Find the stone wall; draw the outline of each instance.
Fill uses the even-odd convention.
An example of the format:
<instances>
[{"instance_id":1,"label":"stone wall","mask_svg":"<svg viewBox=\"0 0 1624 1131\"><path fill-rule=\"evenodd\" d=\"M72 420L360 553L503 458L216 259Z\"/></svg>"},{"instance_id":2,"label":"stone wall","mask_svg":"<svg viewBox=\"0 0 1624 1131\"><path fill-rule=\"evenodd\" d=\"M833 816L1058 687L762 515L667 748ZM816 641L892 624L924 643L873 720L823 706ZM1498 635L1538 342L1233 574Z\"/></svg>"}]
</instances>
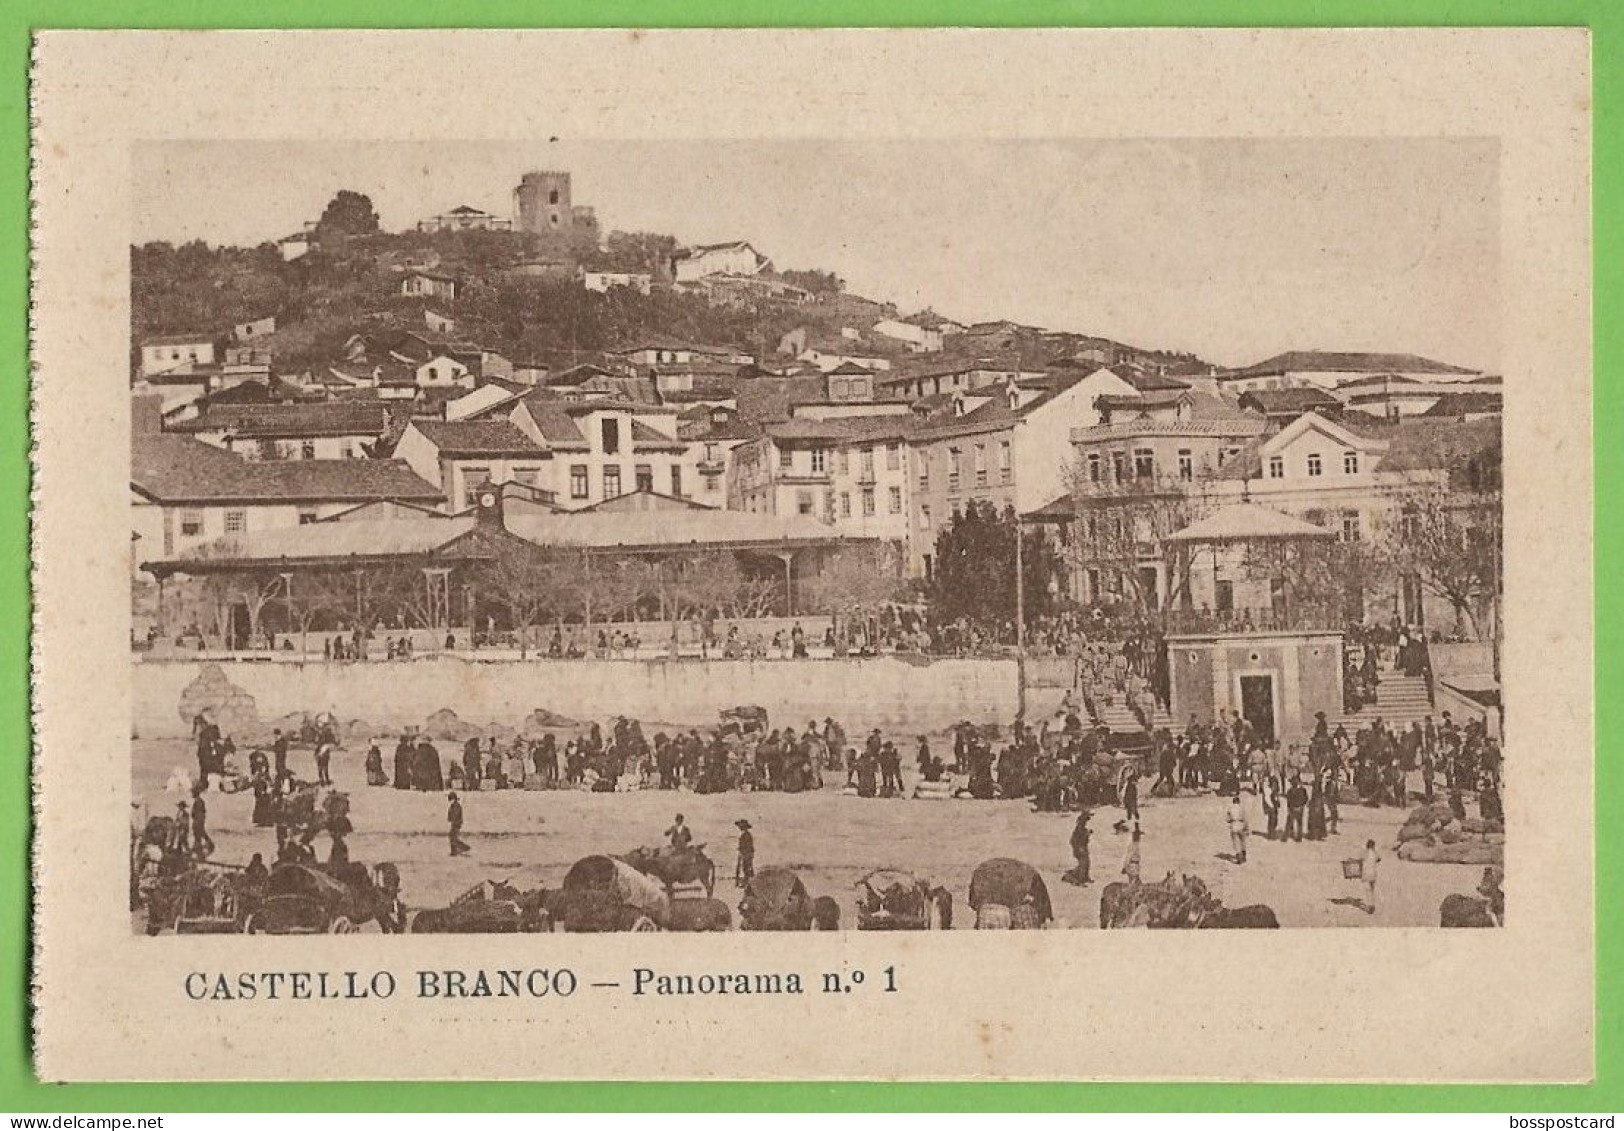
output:
<instances>
[{"instance_id":1,"label":"stone wall","mask_svg":"<svg viewBox=\"0 0 1624 1131\"><path fill-rule=\"evenodd\" d=\"M617 714L664 724L703 725L715 723L720 709L748 703L767 707L774 725L803 725L809 719L837 718L848 731L877 726L890 733L935 731L961 719L1008 724L1014 716L1018 687L1014 660L900 658L739 661L657 660L487 661L446 654L399 662L345 664L257 661L144 660L134 663L134 736L144 738L183 737L191 733L180 707L184 692L209 668L217 668L234 687L251 696L262 722L297 713L330 711L343 720L359 719L383 728L422 724L435 711L449 707L468 723L517 725L537 708L572 719L601 721Z\"/></svg>"}]
</instances>

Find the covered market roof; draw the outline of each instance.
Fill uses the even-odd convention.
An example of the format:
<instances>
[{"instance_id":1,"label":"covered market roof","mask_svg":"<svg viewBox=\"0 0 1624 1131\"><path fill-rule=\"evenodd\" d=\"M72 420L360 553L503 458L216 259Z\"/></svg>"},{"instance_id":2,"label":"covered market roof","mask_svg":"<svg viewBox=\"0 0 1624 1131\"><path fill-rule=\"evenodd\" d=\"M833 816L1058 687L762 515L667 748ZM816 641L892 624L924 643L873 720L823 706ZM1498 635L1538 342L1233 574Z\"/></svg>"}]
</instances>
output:
<instances>
[{"instance_id":1,"label":"covered market roof","mask_svg":"<svg viewBox=\"0 0 1624 1131\"><path fill-rule=\"evenodd\" d=\"M1168 536L1168 541L1191 543L1231 542L1261 540L1319 538L1335 538L1334 532L1278 511L1252 503L1239 503L1224 508Z\"/></svg>"}]
</instances>

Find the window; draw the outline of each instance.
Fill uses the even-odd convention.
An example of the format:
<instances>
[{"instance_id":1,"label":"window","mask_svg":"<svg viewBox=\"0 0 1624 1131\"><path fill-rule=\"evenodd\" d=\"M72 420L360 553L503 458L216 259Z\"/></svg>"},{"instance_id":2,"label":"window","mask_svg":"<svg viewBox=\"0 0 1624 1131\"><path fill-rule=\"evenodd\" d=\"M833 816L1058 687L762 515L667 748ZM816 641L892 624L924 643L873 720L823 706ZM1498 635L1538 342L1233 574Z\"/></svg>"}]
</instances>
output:
<instances>
[{"instance_id":1,"label":"window","mask_svg":"<svg viewBox=\"0 0 1624 1131\"><path fill-rule=\"evenodd\" d=\"M240 509L226 511L224 518L224 531L228 534L243 533L246 528L246 512Z\"/></svg>"},{"instance_id":2,"label":"window","mask_svg":"<svg viewBox=\"0 0 1624 1131\"><path fill-rule=\"evenodd\" d=\"M900 487L893 486L888 489L889 507L889 513L894 515L902 513L902 492Z\"/></svg>"},{"instance_id":3,"label":"window","mask_svg":"<svg viewBox=\"0 0 1624 1131\"><path fill-rule=\"evenodd\" d=\"M1344 474L1349 475L1357 475L1359 472L1359 454L1355 451L1345 451L1343 455L1343 464Z\"/></svg>"},{"instance_id":4,"label":"window","mask_svg":"<svg viewBox=\"0 0 1624 1131\"><path fill-rule=\"evenodd\" d=\"M1090 453L1087 457L1087 461L1088 477L1091 482L1100 482L1102 473L1102 462L1099 453Z\"/></svg>"},{"instance_id":5,"label":"window","mask_svg":"<svg viewBox=\"0 0 1624 1131\"><path fill-rule=\"evenodd\" d=\"M1319 477L1322 473L1322 461L1320 453L1310 453L1307 457L1307 474L1311 477Z\"/></svg>"},{"instance_id":6,"label":"window","mask_svg":"<svg viewBox=\"0 0 1624 1131\"><path fill-rule=\"evenodd\" d=\"M610 465L603 468L603 490L605 499L617 497L622 493L621 486L621 468L617 465Z\"/></svg>"},{"instance_id":7,"label":"window","mask_svg":"<svg viewBox=\"0 0 1624 1131\"><path fill-rule=\"evenodd\" d=\"M552 189L549 194L549 203L555 205L559 203L559 191L556 189Z\"/></svg>"},{"instance_id":8,"label":"window","mask_svg":"<svg viewBox=\"0 0 1624 1131\"><path fill-rule=\"evenodd\" d=\"M720 476L704 476L705 488L706 492L715 492L719 490L720 480Z\"/></svg>"},{"instance_id":9,"label":"window","mask_svg":"<svg viewBox=\"0 0 1624 1131\"><path fill-rule=\"evenodd\" d=\"M949 473L948 480L948 488L950 492L957 491L959 487L960 475L960 450L956 448L950 448L948 452Z\"/></svg>"},{"instance_id":10,"label":"window","mask_svg":"<svg viewBox=\"0 0 1624 1131\"><path fill-rule=\"evenodd\" d=\"M893 442L887 444L885 449L886 455L886 469L893 471L898 470L900 466L901 449L899 444Z\"/></svg>"},{"instance_id":11,"label":"window","mask_svg":"<svg viewBox=\"0 0 1624 1131\"><path fill-rule=\"evenodd\" d=\"M844 475L849 474L851 469L850 449L846 448L839 449L839 472Z\"/></svg>"},{"instance_id":12,"label":"window","mask_svg":"<svg viewBox=\"0 0 1624 1131\"><path fill-rule=\"evenodd\" d=\"M1362 536L1362 527L1360 511L1345 511L1341 516L1341 540L1348 543L1359 542Z\"/></svg>"},{"instance_id":13,"label":"window","mask_svg":"<svg viewBox=\"0 0 1624 1131\"><path fill-rule=\"evenodd\" d=\"M298 525L306 525L316 523L319 519L319 515L317 511L313 509L301 509L298 513Z\"/></svg>"},{"instance_id":14,"label":"window","mask_svg":"<svg viewBox=\"0 0 1624 1131\"><path fill-rule=\"evenodd\" d=\"M489 467L478 467L470 466L463 469L463 506L467 508L475 505L477 493L482 488L491 480L491 473Z\"/></svg>"},{"instance_id":15,"label":"window","mask_svg":"<svg viewBox=\"0 0 1624 1131\"><path fill-rule=\"evenodd\" d=\"M813 448L810 453L811 469L814 474L823 474L826 470L827 462L827 454L825 450L820 448Z\"/></svg>"},{"instance_id":16,"label":"window","mask_svg":"<svg viewBox=\"0 0 1624 1131\"><path fill-rule=\"evenodd\" d=\"M682 471L681 467L677 465L673 465L670 470L671 490L672 495L679 498L684 497Z\"/></svg>"},{"instance_id":17,"label":"window","mask_svg":"<svg viewBox=\"0 0 1624 1131\"><path fill-rule=\"evenodd\" d=\"M634 476L635 490L642 492L652 492L654 488L654 479L652 466L647 464L639 464L634 467Z\"/></svg>"},{"instance_id":18,"label":"window","mask_svg":"<svg viewBox=\"0 0 1624 1131\"><path fill-rule=\"evenodd\" d=\"M1285 473L1283 457L1278 455L1269 457L1268 464L1268 474L1269 478L1276 479L1284 478Z\"/></svg>"},{"instance_id":19,"label":"window","mask_svg":"<svg viewBox=\"0 0 1624 1131\"><path fill-rule=\"evenodd\" d=\"M259 458L263 460L274 460L278 458L280 449L276 441L272 440L260 440L257 445Z\"/></svg>"},{"instance_id":20,"label":"window","mask_svg":"<svg viewBox=\"0 0 1624 1131\"><path fill-rule=\"evenodd\" d=\"M706 442L704 448L704 461L708 463L713 463L717 461L717 445L712 442Z\"/></svg>"},{"instance_id":21,"label":"window","mask_svg":"<svg viewBox=\"0 0 1624 1131\"><path fill-rule=\"evenodd\" d=\"M601 424L602 452L607 455L618 454L620 446L620 423L618 419L610 417L602 420Z\"/></svg>"},{"instance_id":22,"label":"window","mask_svg":"<svg viewBox=\"0 0 1624 1131\"><path fill-rule=\"evenodd\" d=\"M793 467L793 449L784 448L779 450L779 467L781 471L790 471Z\"/></svg>"},{"instance_id":23,"label":"window","mask_svg":"<svg viewBox=\"0 0 1624 1131\"><path fill-rule=\"evenodd\" d=\"M1191 449L1179 449L1177 455L1178 476L1181 481L1189 481L1193 479L1193 455Z\"/></svg>"},{"instance_id":24,"label":"window","mask_svg":"<svg viewBox=\"0 0 1624 1131\"><path fill-rule=\"evenodd\" d=\"M921 492L929 491L930 481L929 452L921 449L918 453L918 472L919 488Z\"/></svg>"},{"instance_id":25,"label":"window","mask_svg":"<svg viewBox=\"0 0 1624 1131\"><path fill-rule=\"evenodd\" d=\"M1153 449L1145 447L1134 448L1133 458L1134 462L1134 473L1136 478L1154 478L1154 454Z\"/></svg>"},{"instance_id":26,"label":"window","mask_svg":"<svg viewBox=\"0 0 1624 1131\"><path fill-rule=\"evenodd\" d=\"M921 506L919 511L918 520L918 525L921 530L929 529L931 524L931 511L929 506Z\"/></svg>"},{"instance_id":27,"label":"window","mask_svg":"<svg viewBox=\"0 0 1624 1131\"><path fill-rule=\"evenodd\" d=\"M312 459L316 458L316 445L314 440L304 440L301 444L301 455L303 459Z\"/></svg>"},{"instance_id":28,"label":"window","mask_svg":"<svg viewBox=\"0 0 1624 1131\"><path fill-rule=\"evenodd\" d=\"M814 512L814 499L811 491L799 491L797 497L797 513L803 516L811 516Z\"/></svg>"},{"instance_id":29,"label":"window","mask_svg":"<svg viewBox=\"0 0 1624 1131\"><path fill-rule=\"evenodd\" d=\"M842 492L840 495L840 513L842 518L850 518L852 511L851 504L851 500L849 492Z\"/></svg>"},{"instance_id":30,"label":"window","mask_svg":"<svg viewBox=\"0 0 1624 1131\"><path fill-rule=\"evenodd\" d=\"M998 450L998 465L1001 481L1007 483L1012 480L1011 442L1006 440L1000 442Z\"/></svg>"},{"instance_id":31,"label":"window","mask_svg":"<svg viewBox=\"0 0 1624 1131\"><path fill-rule=\"evenodd\" d=\"M587 499L589 495L589 473L587 465L575 464L570 467L570 498L575 499Z\"/></svg>"},{"instance_id":32,"label":"window","mask_svg":"<svg viewBox=\"0 0 1624 1131\"><path fill-rule=\"evenodd\" d=\"M1114 481L1120 483L1126 480L1126 453L1122 451L1115 451L1111 453L1113 477Z\"/></svg>"},{"instance_id":33,"label":"window","mask_svg":"<svg viewBox=\"0 0 1624 1131\"><path fill-rule=\"evenodd\" d=\"M873 447L864 447L861 451L861 464L862 474L869 479L873 477L875 468L874 451Z\"/></svg>"},{"instance_id":34,"label":"window","mask_svg":"<svg viewBox=\"0 0 1624 1131\"><path fill-rule=\"evenodd\" d=\"M831 523L835 520L836 512L836 499L835 492L831 489L824 492L824 515L825 521Z\"/></svg>"},{"instance_id":35,"label":"window","mask_svg":"<svg viewBox=\"0 0 1624 1131\"><path fill-rule=\"evenodd\" d=\"M987 486L987 466L985 445L977 443L974 447L974 466L977 486Z\"/></svg>"},{"instance_id":36,"label":"window","mask_svg":"<svg viewBox=\"0 0 1624 1131\"><path fill-rule=\"evenodd\" d=\"M515 482L525 486L533 487L538 484L539 476L539 470L535 468L516 468L513 473Z\"/></svg>"}]
</instances>

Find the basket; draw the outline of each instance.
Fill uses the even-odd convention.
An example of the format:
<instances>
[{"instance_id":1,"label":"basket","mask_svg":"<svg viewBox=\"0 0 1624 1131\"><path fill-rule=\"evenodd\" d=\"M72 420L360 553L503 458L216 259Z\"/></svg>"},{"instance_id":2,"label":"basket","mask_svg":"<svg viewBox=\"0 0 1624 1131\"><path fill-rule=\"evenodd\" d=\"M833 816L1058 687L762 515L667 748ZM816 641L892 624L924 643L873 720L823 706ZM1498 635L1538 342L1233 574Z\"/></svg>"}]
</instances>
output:
<instances>
[{"instance_id":1,"label":"basket","mask_svg":"<svg viewBox=\"0 0 1624 1131\"><path fill-rule=\"evenodd\" d=\"M1343 859L1342 864L1343 879L1354 880L1361 879L1363 870L1362 865L1362 859Z\"/></svg>"}]
</instances>

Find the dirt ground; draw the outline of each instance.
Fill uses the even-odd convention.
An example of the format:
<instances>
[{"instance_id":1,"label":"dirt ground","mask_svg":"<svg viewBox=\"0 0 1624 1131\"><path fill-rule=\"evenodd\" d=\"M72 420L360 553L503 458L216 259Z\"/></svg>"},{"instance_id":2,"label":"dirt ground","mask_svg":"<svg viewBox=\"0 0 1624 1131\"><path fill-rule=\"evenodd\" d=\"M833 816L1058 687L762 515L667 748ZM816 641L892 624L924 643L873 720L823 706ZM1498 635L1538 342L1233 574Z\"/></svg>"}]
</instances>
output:
<instances>
[{"instance_id":1,"label":"dirt ground","mask_svg":"<svg viewBox=\"0 0 1624 1131\"><path fill-rule=\"evenodd\" d=\"M1049 886L1058 926L1096 928L1101 886L1118 878L1130 837L1111 831L1116 809L1094 814L1091 886L1079 888L1060 879L1073 863L1068 846L1074 815L1034 813L1025 801L865 799L841 794L833 782L819 794L737 793L705 795L654 790L614 793L507 791L463 794L470 856L449 857L445 795L365 786L361 749L337 753L332 776L352 797L351 858L371 864L390 860L401 868L404 898L410 907L442 906L483 879L508 879L521 886L557 886L572 863L587 854L620 852L657 841L679 811L718 866L717 896L736 907L738 892L732 881L739 817L754 825L757 868L777 864L794 868L813 895L832 895L842 906L842 926L855 926L854 886L866 872L883 867L903 868L953 892L955 928L970 928L974 918L966 903L970 874L981 860L1011 856L1037 867ZM1248 863L1239 867L1218 854L1230 851L1222 800L1207 795L1142 802L1142 876L1148 882L1170 872L1196 874L1228 905L1270 904L1284 927L1437 926L1439 901L1450 892L1474 893L1481 867L1400 862L1394 850L1403 810L1343 806L1340 833L1322 842L1282 843L1251 836ZM252 852L274 855L274 833L251 825L252 795L209 793L209 824L220 861L245 864ZM172 813L178 797L164 788L175 767L196 767L185 741L134 742L134 796L153 814ZM1364 885L1342 879L1340 860L1359 855L1371 837L1384 857L1373 916L1354 904ZM300 777L315 778L310 751L294 749L289 764ZM1252 829L1265 827L1260 808L1248 797ZM444 759L456 754L450 743L441 744ZM325 856L325 836L315 846Z\"/></svg>"}]
</instances>

